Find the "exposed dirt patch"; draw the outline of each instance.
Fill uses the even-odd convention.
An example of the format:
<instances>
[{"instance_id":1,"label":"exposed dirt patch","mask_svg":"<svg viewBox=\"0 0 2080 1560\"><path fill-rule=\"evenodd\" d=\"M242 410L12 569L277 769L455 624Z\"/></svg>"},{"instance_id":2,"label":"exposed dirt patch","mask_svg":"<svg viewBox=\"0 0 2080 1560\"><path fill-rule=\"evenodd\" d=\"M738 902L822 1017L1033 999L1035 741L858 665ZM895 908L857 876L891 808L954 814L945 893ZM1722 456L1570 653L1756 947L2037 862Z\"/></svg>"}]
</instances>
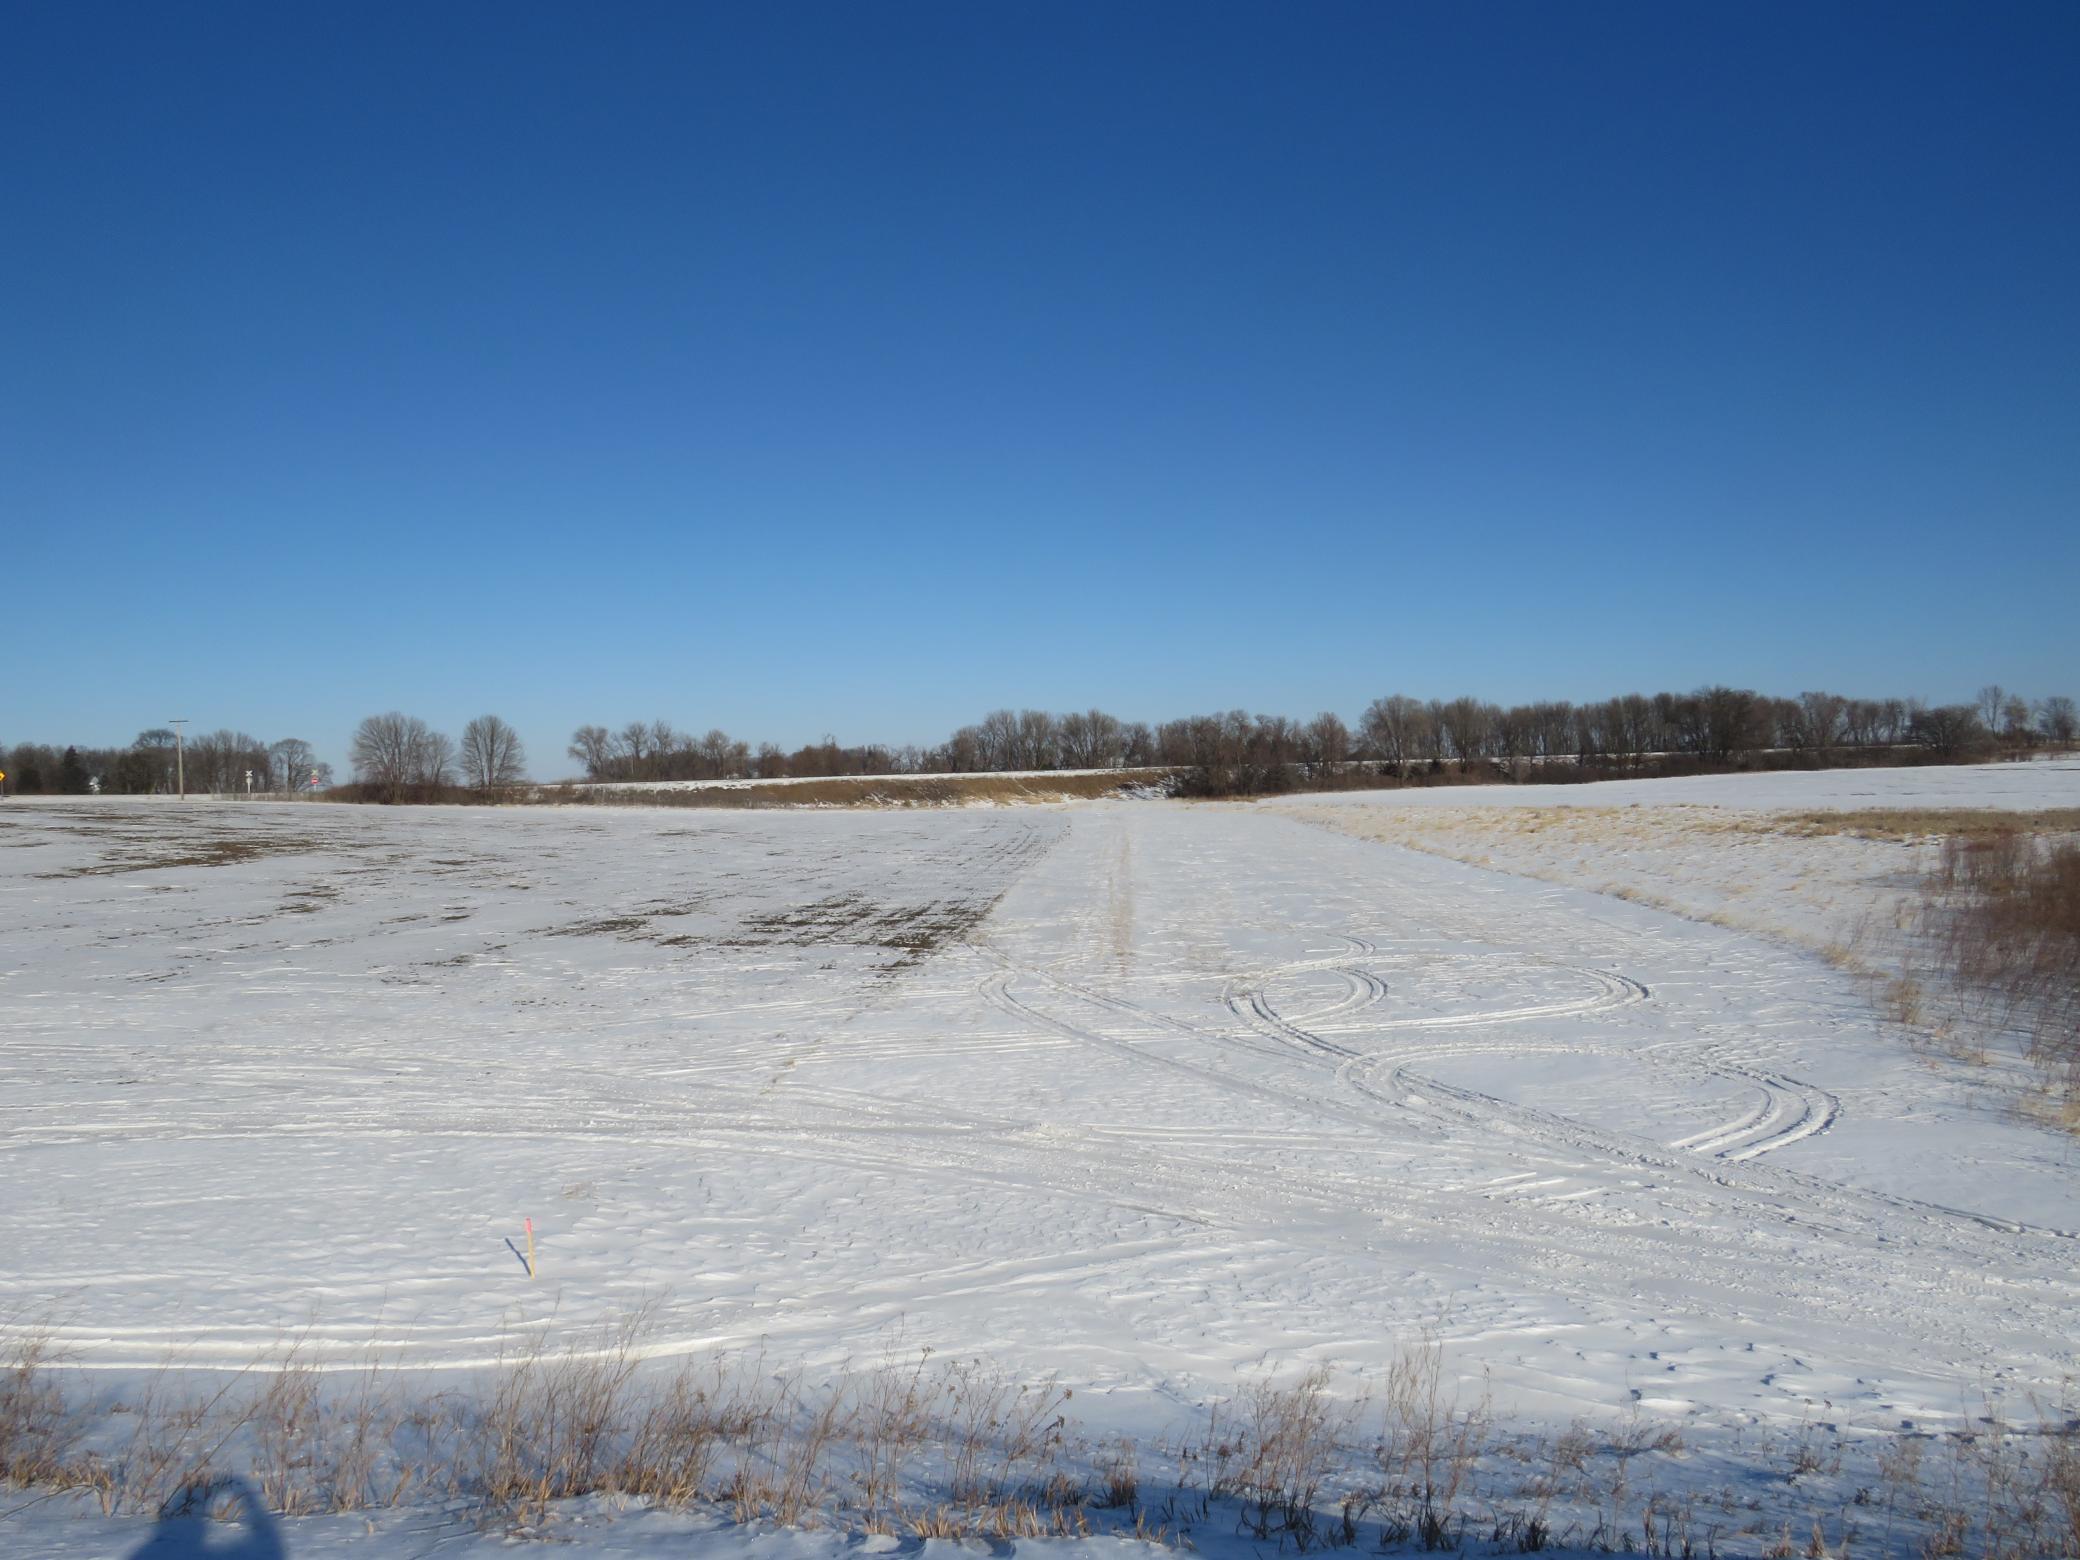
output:
<instances>
[{"instance_id":1,"label":"exposed dirt patch","mask_svg":"<svg viewBox=\"0 0 2080 1560\"><path fill-rule=\"evenodd\" d=\"M156 842L159 848L148 854L126 855L88 865L37 875L43 878L54 879L120 874L191 867L220 867L277 856L315 852L326 848L326 842L306 838L240 834Z\"/></svg>"},{"instance_id":2,"label":"exposed dirt patch","mask_svg":"<svg viewBox=\"0 0 2080 1560\"><path fill-rule=\"evenodd\" d=\"M556 936L625 935L644 932L649 927L645 916L612 916L572 924L567 926L547 929L543 935Z\"/></svg>"},{"instance_id":3,"label":"exposed dirt patch","mask_svg":"<svg viewBox=\"0 0 2080 1560\"><path fill-rule=\"evenodd\" d=\"M993 901L936 900L913 904L883 905L857 894L837 894L782 910L757 915L708 935L663 931L653 921L692 914L701 907L698 902L588 920L549 930L545 935L566 936L608 935L668 948L806 946L834 944L885 949L900 954L903 965L919 962L939 947L962 939L987 915Z\"/></svg>"},{"instance_id":4,"label":"exposed dirt patch","mask_svg":"<svg viewBox=\"0 0 2080 1560\"><path fill-rule=\"evenodd\" d=\"M280 912L286 914L311 914L340 897L340 890L335 886L323 883L315 883L307 886L291 890L286 895Z\"/></svg>"}]
</instances>

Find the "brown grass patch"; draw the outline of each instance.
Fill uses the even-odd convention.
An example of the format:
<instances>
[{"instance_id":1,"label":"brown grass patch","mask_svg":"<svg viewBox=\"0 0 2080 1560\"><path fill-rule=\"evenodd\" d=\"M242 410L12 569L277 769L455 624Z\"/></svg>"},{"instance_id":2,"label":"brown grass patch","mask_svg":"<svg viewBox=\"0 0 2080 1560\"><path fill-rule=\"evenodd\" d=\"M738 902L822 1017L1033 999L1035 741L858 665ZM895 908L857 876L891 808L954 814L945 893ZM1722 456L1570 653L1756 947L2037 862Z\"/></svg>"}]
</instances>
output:
<instances>
[{"instance_id":1,"label":"brown grass patch","mask_svg":"<svg viewBox=\"0 0 2080 1560\"><path fill-rule=\"evenodd\" d=\"M1432 1342L1405 1351L1380 1375L1334 1383L1320 1368L1292 1381L1257 1379L1198 1409L1194 1425L1145 1447L1087 1434L1060 1382L1023 1383L976 1361L935 1361L926 1350L861 1370L778 1369L761 1354L643 1363L641 1313L551 1354L538 1340L519 1346L482 1385L426 1395L410 1375L375 1361L345 1379L312 1371L293 1338L215 1389L186 1393L166 1371L114 1401L52 1361L38 1337L0 1334L0 1487L0 1522L60 1491L80 1492L107 1514L210 1508L234 1488L283 1516L428 1504L530 1537L552 1537L558 1500L606 1493L732 1519L865 1535L995 1539L1103 1533L1195 1548L1194 1531L1233 1534L1298 1556L1325 1549L1531 1551L1553 1547L1666 1555L1755 1553L1776 1534L1856 1521L1886 1534L1885 1552L2080 1556L2080 1436L2065 1404L2008 1417L1991 1402L1951 1432L1820 1442L1812 1425L1750 1453L1754 1495L1737 1509L1674 1499L1664 1483L1686 1446L1675 1424L1638 1412L1553 1435L1498 1426L1484 1396L1462 1401ZM1848 1503L1842 1463L1868 1478Z\"/></svg>"},{"instance_id":2,"label":"brown grass patch","mask_svg":"<svg viewBox=\"0 0 2080 1560\"><path fill-rule=\"evenodd\" d=\"M1745 822L1752 831L1810 837L1841 835L1888 842L1913 842L1936 838L1979 840L2064 833L2080 833L2080 808L2021 811L1963 808L1868 809L1785 813Z\"/></svg>"},{"instance_id":3,"label":"brown grass patch","mask_svg":"<svg viewBox=\"0 0 2080 1560\"><path fill-rule=\"evenodd\" d=\"M1979 837L1953 837L1945 842L1940 862L1926 880L1920 920L1925 946L1981 1028L2021 1034L2033 1059L2053 1073L2062 1086L2069 1108L2080 1095L2080 840L2034 838L2017 832Z\"/></svg>"},{"instance_id":4,"label":"brown grass patch","mask_svg":"<svg viewBox=\"0 0 2080 1560\"><path fill-rule=\"evenodd\" d=\"M904 776L864 777L683 789L608 788L576 784L543 789L533 799L546 804L604 804L728 809L826 807L939 807L961 805L1009 805L1099 799L1167 785L1170 770L1124 770L1097 774L1014 776L988 774L918 777Z\"/></svg>"}]
</instances>

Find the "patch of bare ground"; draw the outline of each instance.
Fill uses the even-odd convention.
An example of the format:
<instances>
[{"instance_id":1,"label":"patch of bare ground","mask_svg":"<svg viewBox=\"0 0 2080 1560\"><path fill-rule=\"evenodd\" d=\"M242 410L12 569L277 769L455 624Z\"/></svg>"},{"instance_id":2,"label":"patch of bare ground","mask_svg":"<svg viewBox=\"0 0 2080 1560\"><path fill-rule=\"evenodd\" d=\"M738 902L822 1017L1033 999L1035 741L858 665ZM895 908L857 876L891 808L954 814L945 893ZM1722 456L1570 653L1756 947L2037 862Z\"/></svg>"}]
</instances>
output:
<instances>
[{"instance_id":1,"label":"patch of bare ground","mask_svg":"<svg viewBox=\"0 0 2080 1560\"><path fill-rule=\"evenodd\" d=\"M646 917L639 915L601 917L546 929L545 936L638 935L648 930L649 923Z\"/></svg>"},{"instance_id":2,"label":"patch of bare ground","mask_svg":"<svg viewBox=\"0 0 2080 1560\"><path fill-rule=\"evenodd\" d=\"M879 904L857 894L840 894L756 916L706 935L666 929L655 924L657 917L668 920L694 913L695 905L672 905L595 918L546 930L545 936L608 935L674 949L708 946L735 947L847 945L884 949L901 955L898 967L921 962L942 946L961 941L987 915L996 901L934 900L916 904Z\"/></svg>"},{"instance_id":3,"label":"patch of bare ground","mask_svg":"<svg viewBox=\"0 0 2080 1560\"><path fill-rule=\"evenodd\" d=\"M38 875L50 879L114 875L179 868L228 866L275 856L309 853L327 848L325 841L298 837L240 833L153 841L153 850L138 854L123 854L102 861Z\"/></svg>"},{"instance_id":4,"label":"patch of bare ground","mask_svg":"<svg viewBox=\"0 0 2080 1560\"><path fill-rule=\"evenodd\" d=\"M287 891L280 913L289 914L312 914L340 897L340 891L336 886L325 883L312 883Z\"/></svg>"}]
</instances>

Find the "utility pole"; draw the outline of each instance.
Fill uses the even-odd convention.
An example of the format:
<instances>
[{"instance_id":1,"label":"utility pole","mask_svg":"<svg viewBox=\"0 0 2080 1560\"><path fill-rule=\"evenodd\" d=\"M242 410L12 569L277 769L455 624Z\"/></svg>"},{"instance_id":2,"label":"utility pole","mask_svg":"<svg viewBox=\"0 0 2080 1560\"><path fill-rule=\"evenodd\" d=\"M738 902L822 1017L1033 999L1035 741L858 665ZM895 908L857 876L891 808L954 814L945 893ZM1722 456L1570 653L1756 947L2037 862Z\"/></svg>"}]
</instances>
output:
<instances>
[{"instance_id":1,"label":"utility pole","mask_svg":"<svg viewBox=\"0 0 2080 1560\"><path fill-rule=\"evenodd\" d=\"M188 722L184 719L169 719L168 724L175 729L177 744L177 779L179 798L185 800L184 771L184 734L181 728Z\"/></svg>"}]
</instances>

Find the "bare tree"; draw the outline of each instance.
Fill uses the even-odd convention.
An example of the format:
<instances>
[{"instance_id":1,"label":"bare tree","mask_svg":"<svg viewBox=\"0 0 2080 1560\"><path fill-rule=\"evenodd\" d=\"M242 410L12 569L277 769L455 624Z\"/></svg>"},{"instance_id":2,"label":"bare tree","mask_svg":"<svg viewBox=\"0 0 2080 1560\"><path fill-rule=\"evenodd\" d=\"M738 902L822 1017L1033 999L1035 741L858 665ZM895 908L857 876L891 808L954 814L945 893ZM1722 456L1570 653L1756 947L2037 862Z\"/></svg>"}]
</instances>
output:
<instances>
[{"instance_id":1,"label":"bare tree","mask_svg":"<svg viewBox=\"0 0 2080 1560\"><path fill-rule=\"evenodd\" d=\"M1350 732L1344 721L1336 713L1324 711L1318 714L1306 728L1304 744L1311 764L1320 768L1333 769L1348 760L1351 747Z\"/></svg>"},{"instance_id":2,"label":"bare tree","mask_svg":"<svg viewBox=\"0 0 2080 1560\"><path fill-rule=\"evenodd\" d=\"M624 778L633 780L649 778L649 759L652 752L652 728L644 721L633 721L626 725L618 735L618 749L627 769Z\"/></svg>"},{"instance_id":3,"label":"bare tree","mask_svg":"<svg viewBox=\"0 0 2080 1560\"><path fill-rule=\"evenodd\" d=\"M2000 719L2008 695L1999 683L1989 683L1981 688L1976 697L1976 712L1983 727L1990 733L2000 730Z\"/></svg>"},{"instance_id":4,"label":"bare tree","mask_svg":"<svg viewBox=\"0 0 2080 1560\"><path fill-rule=\"evenodd\" d=\"M301 739L286 738L272 744L269 751L274 789L286 792L294 792L304 788L314 764L314 754L309 744Z\"/></svg>"},{"instance_id":5,"label":"bare tree","mask_svg":"<svg viewBox=\"0 0 2080 1560\"><path fill-rule=\"evenodd\" d=\"M348 752L357 780L393 800L405 787L418 782L426 742L431 733L422 720L394 711L365 718L357 727Z\"/></svg>"},{"instance_id":6,"label":"bare tree","mask_svg":"<svg viewBox=\"0 0 2080 1560\"><path fill-rule=\"evenodd\" d=\"M516 730L494 713L473 718L464 729L460 750L460 763L464 782L479 789L512 785L523 777L525 766L524 748Z\"/></svg>"},{"instance_id":7,"label":"bare tree","mask_svg":"<svg viewBox=\"0 0 2080 1560\"><path fill-rule=\"evenodd\" d=\"M1570 701L1541 701L1530 706L1533 733L1534 753L1547 758L1570 756L1578 751L1580 714Z\"/></svg>"},{"instance_id":8,"label":"bare tree","mask_svg":"<svg viewBox=\"0 0 2080 1560\"><path fill-rule=\"evenodd\" d=\"M1915 711L1908 726L1911 738L1940 757L1953 758L1982 743L1987 734L1976 707L1968 705L1953 705Z\"/></svg>"},{"instance_id":9,"label":"bare tree","mask_svg":"<svg viewBox=\"0 0 2080 1560\"><path fill-rule=\"evenodd\" d=\"M225 729L220 729L191 738L187 743L185 765L189 789L234 795L244 789L246 771L252 771L255 784L263 784L272 767L266 745L247 733Z\"/></svg>"},{"instance_id":10,"label":"bare tree","mask_svg":"<svg viewBox=\"0 0 2080 1560\"><path fill-rule=\"evenodd\" d=\"M1361 731L1364 741L1376 757L1402 769L1419 758L1420 731L1425 719L1421 702L1404 695L1396 694L1373 701L1361 719Z\"/></svg>"},{"instance_id":11,"label":"bare tree","mask_svg":"<svg viewBox=\"0 0 2080 1560\"><path fill-rule=\"evenodd\" d=\"M2001 734L2007 741L2027 744L2035 734L2032 726L2030 707L2026 700L2019 695L2010 695L2003 705L2001 717Z\"/></svg>"},{"instance_id":12,"label":"bare tree","mask_svg":"<svg viewBox=\"0 0 2080 1560\"><path fill-rule=\"evenodd\" d=\"M649 740L652 755L661 771L665 760L677 749L690 751L692 745L689 737L681 737L667 720L658 719L651 722Z\"/></svg>"},{"instance_id":13,"label":"bare tree","mask_svg":"<svg viewBox=\"0 0 2080 1560\"><path fill-rule=\"evenodd\" d=\"M1469 696L1463 696L1442 707L1441 720L1453 753L1463 768L1490 751L1498 721L1495 708Z\"/></svg>"},{"instance_id":14,"label":"bare tree","mask_svg":"<svg viewBox=\"0 0 2080 1560\"><path fill-rule=\"evenodd\" d=\"M568 756L584 765L589 779L599 780L607 778L613 761L613 737L605 727L597 725L586 725L577 729L567 750Z\"/></svg>"},{"instance_id":15,"label":"bare tree","mask_svg":"<svg viewBox=\"0 0 2080 1560\"><path fill-rule=\"evenodd\" d=\"M422 727L422 734L416 749L415 783L425 788L438 789L452 784L456 756L454 742L445 734Z\"/></svg>"},{"instance_id":16,"label":"bare tree","mask_svg":"<svg viewBox=\"0 0 2080 1560\"><path fill-rule=\"evenodd\" d=\"M1065 714L1057 722L1060 761L1065 768L1088 769L1113 767L1118 764L1122 745L1122 729L1119 720L1104 712L1094 709L1086 712Z\"/></svg>"},{"instance_id":17,"label":"bare tree","mask_svg":"<svg viewBox=\"0 0 2080 1560\"><path fill-rule=\"evenodd\" d=\"M2075 702L2070 696L2054 695L2038 701L2036 708L2036 718L2038 729L2047 740L2062 744L2072 744L2080 730L2080 712L2076 712Z\"/></svg>"},{"instance_id":18,"label":"bare tree","mask_svg":"<svg viewBox=\"0 0 2080 1560\"><path fill-rule=\"evenodd\" d=\"M1121 733L1122 763L1128 767L1140 768L1154 765L1156 761L1156 738L1149 725L1144 722L1131 722L1123 725Z\"/></svg>"},{"instance_id":19,"label":"bare tree","mask_svg":"<svg viewBox=\"0 0 2080 1560\"><path fill-rule=\"evenodd\" d=\"M695 749L702 778L731 778L737 773L736 754L742 744L733 744L725 732L717 728L711 728L699 741Z\"/></svg>"},{"instance_id":20,"label":"bare tree","mask_svg":"<svg viewBox=\"0 0 2080 1560\"><path fill-rule=\"evenodd\" d=\"M1497 756L1512 761L1527 758L1536 751L1538 738L1538 720L1534 707L1527 705L1518 705L1499 710L1489 706L1494 715L1490 730L1491 749Z\"/></svg>"},{"instance_id":21,"label":"bare tree","mask_svg":"<svg viewBox=\"0 0 2080 1560\"><path fill-rule=\"evenodd\" d=\"M1003 770L1017 767L1015 756L1019 750L1019 717L1010 709L999 709L986 715L976 729L979 745L979 767L984 770Z\"/></svg>"},{"instance_id":22,"label":"bare tree","mask_svg":"<svg viewBox=\"0 0 2080 1560\"><path fill-rule=\"evenodd\" d=\"M1029 709L1020 712L1017 721L1017 742L1015 760L1006 767L1021 770L1048 770L1059 766L1059 742L1055 717L1049 712Z\"/></svg>"},{"instance_id":23,"label":"bare tree","mask_svg":"<svg viewBox=\"0 0 2080 1560\"><path fill-rule=\"evenodd\" d=\"M1842 738L1848 701L1840 696L1822 691L1808 691L1800 694L1798 702L1798 741L1787 744L1821 750L1835 746Z\"/></svg>"},{"instance_id":24,"label":"bare tree","mask_svg":"<svg viewBox=\"0 0 2080 1560\"><path fill-rule=\"evenodd\" d=\"M980 726L970 725L957 729L939 752L939 764L947 773L972 773L984 770L987 744Z\"/></svg>"}]
</instances>

